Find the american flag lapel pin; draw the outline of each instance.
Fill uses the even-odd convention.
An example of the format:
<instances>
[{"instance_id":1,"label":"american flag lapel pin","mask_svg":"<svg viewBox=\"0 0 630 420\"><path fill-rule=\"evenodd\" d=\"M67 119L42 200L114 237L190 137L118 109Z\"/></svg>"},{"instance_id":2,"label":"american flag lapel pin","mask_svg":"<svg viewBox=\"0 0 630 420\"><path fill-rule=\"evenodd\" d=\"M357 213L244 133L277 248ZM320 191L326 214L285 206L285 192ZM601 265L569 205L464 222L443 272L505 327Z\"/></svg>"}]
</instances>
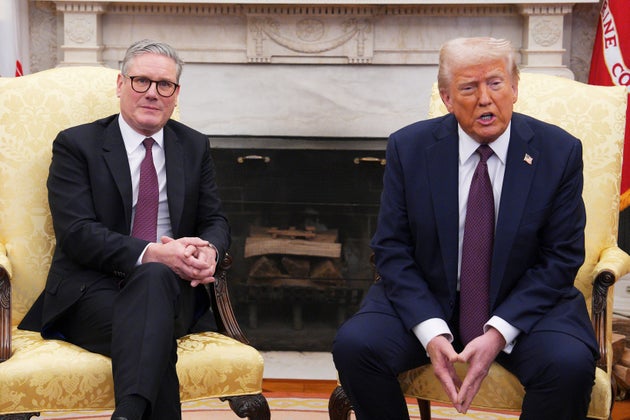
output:
<instances>
[{"instance_id":1,"label":"american flag lapel pin","mask_svg":"<svg viewBox=\"0 0 630 420\"><path fill-rule=\"evenodd\" d=\"M526 153L523 160L527 163L527 164L532 165L533 161L533 159L530 155Z\"/></svg>"}]
</instances>

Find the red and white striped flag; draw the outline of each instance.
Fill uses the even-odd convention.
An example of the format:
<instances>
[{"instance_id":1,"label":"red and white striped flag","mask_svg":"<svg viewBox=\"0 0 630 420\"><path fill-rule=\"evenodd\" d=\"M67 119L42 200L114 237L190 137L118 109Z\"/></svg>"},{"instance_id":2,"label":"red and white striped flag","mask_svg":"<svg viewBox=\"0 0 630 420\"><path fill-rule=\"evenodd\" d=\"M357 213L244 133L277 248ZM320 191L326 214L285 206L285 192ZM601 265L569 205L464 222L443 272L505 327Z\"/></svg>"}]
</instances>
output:
<instances>
[{"instance_id":1,"label":"red and white striped flag","mask_svg":"<svg viewBox=\"0 0 630 420\"><path fill-rule=\"evenodd\" d=\"M589 77L589 84L610 86L615 85L626 86L630 93L630 0L603 0L594 44ZM626 116L626 128L624 148L624 161L622 170L620 210L623 210L630 205L630 106L628 106Z\"/></svg>"},{"instance_id":2,"label":"red and white striped flag","mask_svg":"<svg viewBox=\"0 0 630 420\"><path fill-rule=\"evenodd\" d=\"M28 52L28 0L2 0L0 3L0 40L3 40L0 44L0 76L4 77L21 76L24 74L24 69L25 59Z\"/></svg>"}]
</instances>

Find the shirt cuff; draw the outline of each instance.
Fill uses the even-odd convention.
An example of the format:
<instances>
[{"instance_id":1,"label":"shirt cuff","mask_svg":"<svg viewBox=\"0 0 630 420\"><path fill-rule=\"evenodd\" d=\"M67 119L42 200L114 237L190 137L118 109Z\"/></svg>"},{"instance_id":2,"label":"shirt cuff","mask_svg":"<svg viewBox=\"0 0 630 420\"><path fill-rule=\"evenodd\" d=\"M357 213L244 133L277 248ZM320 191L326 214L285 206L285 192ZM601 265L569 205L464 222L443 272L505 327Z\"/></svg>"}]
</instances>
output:
<instances>
[{"instance_id":1,"label":"shirt cuff","mask_svg":"<svg viewBox=\"0 0 630 420\"><path fill-rule=\"evenodd\" d=\"M521 331L517 328L513 326L501 318L497 316L493 316L484 326L484 333L491 327L495 328L504 338L506 342L506 345L503 350L505 353L510 354L512 351L516 343L516 340Z\"/></svg>"},{"instance_id":2,"label":"shirt cuff","mask_svg":"<svg viewBox=\"0 0 630 420\"><path fill-rule=\"evenodd\" d=\"M214 249L216 254L215 257L215 262L218 263L220 257L219 252L216 246L211 243L208 243L209 247L213 248Z\"/></svg>"},{"instance_id":3,"label":"shirt cuff","mask_svg":"<svg viewBox=\"0 0 630 420\"><path fill-rule=\"evenodd\" d=\"M142 264L142 261L143 257L147 250L149 246L150 244L151 246L151 242L147 244L138 258L138 259L136 262L136 267Z\"/></svg>"},{"instance_id":4,"label":"shirt cuff","mask_svg":"<svg viewBox=\"0 0 630 420\"><path fill-rule=\"evenodd\" d=\"M453 340L453 336L447 324L443 319L437 318L431 318L425 321L424 321L412 328L413 332L419 340L425 349L430 341L437 336L442 335L446 337L452 344Z\"/></svg>"}]
</instances>

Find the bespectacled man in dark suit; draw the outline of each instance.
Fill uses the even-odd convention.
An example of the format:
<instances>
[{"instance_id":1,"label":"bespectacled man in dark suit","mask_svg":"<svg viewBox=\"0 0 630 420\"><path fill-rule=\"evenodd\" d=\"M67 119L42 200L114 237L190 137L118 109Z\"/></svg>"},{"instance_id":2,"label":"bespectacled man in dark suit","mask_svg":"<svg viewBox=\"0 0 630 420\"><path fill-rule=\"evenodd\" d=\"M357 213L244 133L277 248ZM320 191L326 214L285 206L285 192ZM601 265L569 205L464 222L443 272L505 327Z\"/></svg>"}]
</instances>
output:
<instances>
[{"instance_id":1,"label":"bespectacled man in dark suit","mask_svg":"<svg viewBox=\"0 0 630 420\"><path fill-rule=\"evenodd\" d=\"M117 82L117 94L120 99L120 113L91 123L67 129L59 133L53 144L53 153L47 185L56 241L56 246L45 289L19 327L40 331L44 337L62 339L112 358L116 408L111 419L158 419L171 420L181 418L176 361L176 339L188 333L208 309L209 301L204 285L213 281L216 265L230 246L230 229L217 193L214 169L206 136L170 118L177 103L182 62L173 48L166 44L144 39L131 45L125 55ZM140 203L144 201L140 186L144 162L149 155L153 166L153 212L148 218L149 234L133 234L140 225Z\"/></svg>"}]
</instances>

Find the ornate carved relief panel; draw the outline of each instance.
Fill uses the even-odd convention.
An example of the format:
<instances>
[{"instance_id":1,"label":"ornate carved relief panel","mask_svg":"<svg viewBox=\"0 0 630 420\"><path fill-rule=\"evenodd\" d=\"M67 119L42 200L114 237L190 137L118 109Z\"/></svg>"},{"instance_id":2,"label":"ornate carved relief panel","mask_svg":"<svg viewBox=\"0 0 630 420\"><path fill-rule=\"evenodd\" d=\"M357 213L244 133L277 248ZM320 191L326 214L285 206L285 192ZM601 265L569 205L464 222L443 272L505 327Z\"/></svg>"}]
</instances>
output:
<instances>
[{"instance_id":1,"label":"ornate carved relief panel","mask_svg":"<svg viewBox=\"0 0 630 420\"><path fill-rule=\"evenodd\" d=\"M247 62L262 63L295 61L315 63L339 63L362 64L371 63L373 55L374 35L372 10L348 8L333 6L297 8L288 7L262 8L258 11L247 12Z\"/></svg>"}]
</instances>

